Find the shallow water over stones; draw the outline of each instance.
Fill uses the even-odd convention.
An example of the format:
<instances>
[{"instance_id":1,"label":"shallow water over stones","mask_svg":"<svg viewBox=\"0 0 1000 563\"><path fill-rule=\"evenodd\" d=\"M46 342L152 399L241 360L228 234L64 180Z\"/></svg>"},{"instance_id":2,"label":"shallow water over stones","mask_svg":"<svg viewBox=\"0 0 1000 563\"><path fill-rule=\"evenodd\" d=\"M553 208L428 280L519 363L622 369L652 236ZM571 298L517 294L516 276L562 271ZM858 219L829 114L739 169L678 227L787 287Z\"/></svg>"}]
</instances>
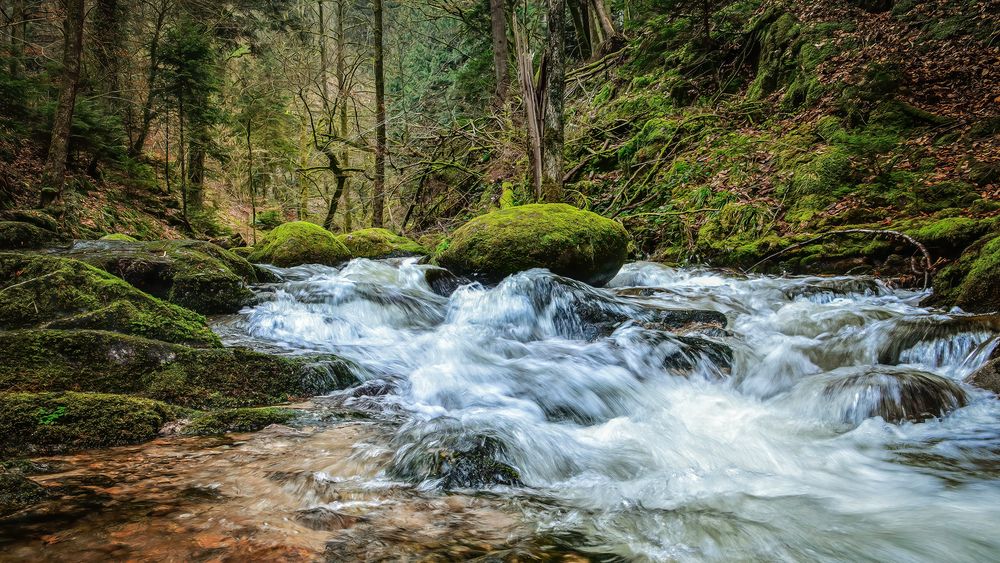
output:
<instances>
[{"instance_id":1,"label":"shallow water over stones","mask_svg":"<svg viewBox=\"0 0 1000 563\"><path fill-rule=\"evenodd\" d=\"M313 402L292 426L221 438L180 438L60 458L58 473L36 477L45 486L63 487L69 501L44 505L40 514L24 515L0 532L4 553L29 558L234 559L251 557L293 560L546 560L729 561L733 560L976 561L1000 558L1000 401L961 381L985 362L997 342L998 319L930 311L917 305L925 294L891 289L873 279L739 277L645 263L627 264L607 289L597 289L535 269L510 277L494 287L457 283L441 291L441 270L409 260L354 261L340 269L314 266L274 270L284 281L261 288L257 305L218 321L215 328L226 342L286 353L337 353L353 362L363 385Z\"/></svg>"}]
</instances>

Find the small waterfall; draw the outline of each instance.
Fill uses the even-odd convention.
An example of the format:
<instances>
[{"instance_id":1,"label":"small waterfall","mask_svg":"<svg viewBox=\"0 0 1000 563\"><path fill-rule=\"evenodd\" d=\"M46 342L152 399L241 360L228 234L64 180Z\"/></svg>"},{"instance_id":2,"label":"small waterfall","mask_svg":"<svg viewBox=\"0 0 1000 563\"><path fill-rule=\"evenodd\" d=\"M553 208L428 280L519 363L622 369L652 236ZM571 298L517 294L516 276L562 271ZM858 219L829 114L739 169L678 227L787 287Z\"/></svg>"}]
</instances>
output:
<instances>
[{"instance_id":1,"label":"small waterfall","mask_svg":"<svg viewBox=\"0 0 1000 563\"><path fill-rule=\"evenodd\" d=\"M356 260L340 269L316 266L272 270L282 281L260 289L260 301L220 331L228 341L298 352L337 354L354 364L367 384L336 399L393 414L393 430L379 451L393 451L381 475L426 490L496 487L523 503L523 513L544 535L573 538L574 547L598 556L631 560L728 561L732 560L969 561L995 559L1000 550L995 524L1000 518L1000 480L988 470L1000 449L1000 401L962 382L997 346L998 318L939 313L918 305L925 293L890 289L873 278L740 276L710 270L676 269L650 263L627 264L607 288L598 289L539 270L521 272L492 287L464 281L414 259L378 261Z\"/></svg>"}]
</instances>

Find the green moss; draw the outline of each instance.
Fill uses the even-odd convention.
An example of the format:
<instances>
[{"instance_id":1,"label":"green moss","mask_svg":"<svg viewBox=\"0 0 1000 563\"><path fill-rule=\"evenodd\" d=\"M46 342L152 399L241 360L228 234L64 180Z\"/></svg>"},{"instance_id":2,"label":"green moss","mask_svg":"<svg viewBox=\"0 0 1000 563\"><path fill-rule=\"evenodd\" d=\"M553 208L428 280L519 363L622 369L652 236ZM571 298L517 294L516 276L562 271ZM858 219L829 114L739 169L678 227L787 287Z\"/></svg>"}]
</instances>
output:
<instances>
[{"instance_id":1,"label":"green moss","mask_svg":"<svg viewBox=\"0 0 1000 563\"><path fill-rule=\"evenodd\" d=\"M290 409L272 408L239 408L237 409L228 409L202 414L194 418L189 426L184 429L185 434L197 435L220 434L230 432L252 432L260 430L271 424L284 424L296 416L296 411Z\"/></svg>"},{"instance_id":2,"label":"green moss","mask_svg":"<svg viewBox=\"0 0 1000 563\"><path fill-rule=\"evenodd\" d=\"M377 228L368 228L337 236L337 240L349 250L352 257L374 259L378 258L416 256L428 254L425 248L411 239L397 235L385 229Z\"/></svg>"},{"instance_id":3,"label":"green moss","mask_svg":"<svg viewBox=\"0 0 1000 563\"><path fill-rule=\"evenodd\" d=\"M248 260L253 252L253 247L236 247L230 249L230 252L240 257Z\"/></svg>"},{"instance_id":4,"label":"green moss","mask_svg":"<svg viewBox=\"0 0 1000 563\"><path fill-rule=\"evenodd\" d=\"M952 254L960 251L984 234L989 227L988 222L965 217L948 217L925 225L907 232L934 252Z\"/></svg>"},{"instance_id":5,"label":"green moss","mask_svg":"<svg viewBox=\"0 0 1000 563\"><path fill-rule=\"evenodd\" d=\"M180 414L181 410L157 401L120 395L89 393L42 393L0 392L0 456L20 456L59 453L82 449L134 444L154 438L163 425Z\"/></svg>"},{"instance_id":6,"label":"green moss","mask_svg":"<svg viewBox=\"0 0 1000 563\"><path fill-rule=\"evenodd\" d=\"M56 233L27 222L7 221L0 221L0 250L29 249L35 249L53 246L67 242L66 238Z\"/></svg>"},{"instance_id":7,"label":"green moss","mask_svg":"<svg viewBox=\"0 0 1000 563\"><path fill-rule=\"evenodd\" d=\"M249 260L256 263L266 263L281 267L289 267L304 264L313 264L336 265L350 259L350 251L330 232L317 225L302 221L298 221L283 224L269 232L254 249Z\"/></svg>"},{"instance_id":8,"label":"green moss","mask_svg":"<svg viewBox=\"0 0 1000 563\"><path fill-rule=\"evenodd\" d=\"M206 346L219 346L219 339L208 327L204 318L200 315L145 294L117 277L79 261L51 256L0 253L0 329L39 327L64 328L97 328L172 342Z\"/></svg>"},{"instance_id":9,"label":"green moss","mask_svg":"<svg viewBox=\"0 0 1000 563\"><path fill-rule=\"evenodd\" d=\"M603 285L617 273L626 258L630 236L620 224L590 212L581 210L565 204L532 204L493 212L473 219L454 232L449 245L435 258L439 264L458 273L479 273L495 281L511 274L532 268L547 268L555 273L597 285Z\"/></svg>"},{"instance_id":10,"label":"green moss","mask_svg":"<svg viewBox=\"0 0 1000 563\"><path fill-rule=\"evenodd\" d=\"M256 352L244 348L198 349L104 331L82 330L17 330L0 333L0 391L78 391L131 394L196 408L263 406L282 402L291 396L310 396L353 384L356 380L346 363L332 356L309 359L280 357Z\"/></svg>"},{"instance_id":11,"label":"green moss","mask_svg":"<svg viewBox=\"0 0 1000 563\"><path fill-rule=\"evenodd\" d=\"M972 263L968 273L958 288L955 304L964 309L971 312L1000 312L1000 237L996 237L984 245L981 251Z\"/></svg>"},{"instance_id":12,"label":"green moss","mask_svg":"<svg viewBox=\"0 0 1000 563\"><path fill-rule=\"evenodd\" d=\"M77 244L63 255L84 261L124 279L137 288L181 306L205 314L230 313L237 311L253 297L246 283L258 282L258 274L254 266L244 259L209 242L192 240L169 240L137 243L117 242L111 245L103 242Z\"/></svg>"},{"instance_id":13,"label":"green moss","mask_svg":"<svg viewBox=\"0 0 1000 563\"><path fill-rule=\"evenodd\" d=\"M128 235L119 233L113 233L101 237L99 240L106 241L134 242L138 242L138 240Z\"/></svg>"},{"instance_id":14,"label":"green moss","mask_svg":"<svg viewBox=\"0 0 1000 563\"><path fill-rule=\"evenodd\" d=\"M47 213L38 210L22 209L10 210L0 211L0 221L8 221L28 223L45 230L55 232L59 232L60 226L57 220Z\"/></svg>"}]
</instances>

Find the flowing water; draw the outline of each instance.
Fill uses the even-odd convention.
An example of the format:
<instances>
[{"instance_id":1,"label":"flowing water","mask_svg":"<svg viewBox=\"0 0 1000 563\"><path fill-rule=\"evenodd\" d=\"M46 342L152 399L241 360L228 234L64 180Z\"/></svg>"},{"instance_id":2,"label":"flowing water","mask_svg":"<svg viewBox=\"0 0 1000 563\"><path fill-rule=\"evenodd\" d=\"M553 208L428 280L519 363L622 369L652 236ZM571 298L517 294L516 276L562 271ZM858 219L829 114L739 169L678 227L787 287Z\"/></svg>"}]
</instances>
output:
<instances>
[{"instance_id":1,"label":"flowing water","mask_svg":"<svg viewBox=\"0 0 1000 563\"><path fill-rule=\"evenodd\" d=\"M45 533L44 517L21 523L24 541L0 537L11 555L39 559L54 553L86 560L117 530L142 524L111 542L130 558L183 560L259 553L264 558L354 560L419 559L698 561L983 561L1000 558L1000 400L961 381L986 360L997 345L999 319L933 311L918 306L925 293L894 290L873 279L743 277L641 263L627 264L607 288L596 289L537 270L520 273L491 288L455 279L439 269L410 260L355 260L340 269L314 266L274 270L283 281L261 288L258 304L216 325L226 343L291 354L335 353L352 362L363 385L312 402L294 429L275 428L253 435L205 439L161 439L149 445L58 458L64 469L45 479L65 487L70 476L117 473L130 484L98 487L107 500L83 522L71 518L61 536ZM152 503L132 512L112 508L124 498ZM468 468L486 463L492 470L481 480ZM723 313L694 315L675 322L676 310Z\"/></svg>"}]
</instances>

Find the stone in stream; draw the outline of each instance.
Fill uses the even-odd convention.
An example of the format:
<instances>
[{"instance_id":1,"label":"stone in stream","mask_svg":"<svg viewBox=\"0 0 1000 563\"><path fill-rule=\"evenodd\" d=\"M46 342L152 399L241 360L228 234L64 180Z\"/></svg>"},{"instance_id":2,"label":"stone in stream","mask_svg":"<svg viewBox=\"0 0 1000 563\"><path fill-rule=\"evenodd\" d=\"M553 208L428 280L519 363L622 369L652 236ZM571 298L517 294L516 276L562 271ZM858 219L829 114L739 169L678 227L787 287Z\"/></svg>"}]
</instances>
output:
<instances>
[{"instance_id":1,"label":"stone in stream","mask_svg":"<svg viewBox=\"0 0 1000 563\"><path fill-rule=\"evenodd\" d=\"M1000 395L1000 340L998 340L989 358L986 363L966 378L966 382L978 387L992 392L997 395Z\"/></svg>"},{"instance_id":2,"label":"stone in stream","mask_svg":"<svg viewBox=\"0 0 1000 563\"><path fill-rule=\"evenodd\" d=\"M246 260L209 242L190 240L172 240L145 242L105 241L78 241L70 249L53 251L59 255L80 260L120 277L142 291L203 314L233 313L237 311L251 300L253 295L247 285L253 283L271 281L270 274L255 267Z\"/></svg>"},{"instance_id":3,"label":"stone in stream","mask_svg":"<svg viewBox=\"0 0 1000 563\"><path fill-rule=\"evenodd\" d=\"M4 469L0 469L0 518L10 515L30 507L41 502L49 497L48 491L18 471L11 471Z\"/></svg>"},{"instance_id":4,"label":"stone in stream","mask_svg":"<svg viewBox=\"0 0 1000 563\"><path fill-rule=\"evenodd\" d=\"M879 364L894 365L900 363L904 353L921 343L938 341L956 343L965 335L981 333L1000 333L1000 314L986 315L923 315L904 318L893 326L886 338L884 347L879 351Z\"/></svg>"},{"instance_id":5,"label":"stone in stream","mask_svg":"<svg viewBox=\"0 0 1000 563\"><path fill-rule=\"evenodd\" d=\"M863 366L843 368L809 378L801 389L810 392L819 386L818 393L812 396L812 408L824 408L843 423L858 424L868 418L879 416L891 424L905 421L918 422L945 415L967 404L968 399L964 390L955 382L928 372L884 366Z\"/></svg>"},{"instance_id":6,"label":"stone in stream","mask_svg":"<svg viewBox=\"0 0 1000 563\"><path fill-rule=\"evenodd\" d=\"M290 267L305 264L317 264L335 266L350 259L351 254L347 247L332 233L318 225L303 221L295 221L280 225L269 232L257 243L249 257L250 262L270 264L280 267Z\"/></svg>"},{"instance_id":7,"label":"stone in stream","mask_svg":"<svg viewBox=\"0 0 1000 563\"><path fill-rule=\"evenodd\" d=\"M458 449L438 452L438 458L433 477L441 480L441 487L446 490L458 488L475 488L500 485L509 486L521 486L520 476L517 470L510 466L497 460L502 450L500 442L491 438L481 438L475 445L467 449Z\"/></svg>"},{"instance_id":8,"label":"stone in stream","mask_svg":"<svg viewBox=\"0 0 1000 563\"><path fill-rule=\"evenodd\" d=\"M150 296L111 274L76 260L43 255L0 253L0 330L29 328L94 329L110 330L175 343L199 346L220 346L218 338L209 328L201 315Z\"/></svg>"},{"instance_id":9,"label":"stone in stream","mask_svg":"<svg viewBox=\"0 0 1000 563\"><path fill-rule=\"evenodd\" d=\"M578 280L594 286L603 286L614 277L626 259L630 237L625 229L616 222L566 204L532 204L500 210L473 219L454 232L450 238L441 244L435 259L438 264L458 274L481 275L487 281L496 282L509 275L534 268L545 268L556 274Z\"/></svg>"},{"instance_id":10,"label":"stone in stream","mask_svg":"<svg viewBox=\"0 0 1000 563\"><path fill-rule=\"evenodd\" d=\"M350 251L351 257L356 258L378 259L387 258L397 258L427 255L427 251L423 246L410 239L396 234L388 230L380 228L368 228L340 235L335 238Z\"/></svg>"}]
</instances>

